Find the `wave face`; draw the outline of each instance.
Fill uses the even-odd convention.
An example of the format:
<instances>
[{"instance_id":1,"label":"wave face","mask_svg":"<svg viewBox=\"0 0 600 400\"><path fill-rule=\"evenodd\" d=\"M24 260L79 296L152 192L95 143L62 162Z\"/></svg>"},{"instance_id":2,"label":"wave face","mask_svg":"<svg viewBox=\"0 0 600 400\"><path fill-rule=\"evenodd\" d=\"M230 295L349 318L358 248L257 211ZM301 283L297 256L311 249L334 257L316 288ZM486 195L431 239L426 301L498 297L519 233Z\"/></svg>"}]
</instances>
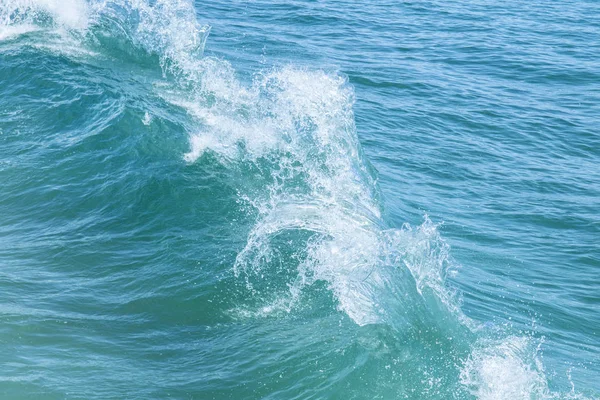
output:
<instances>
[{"instance_id":1,"label":"wave face","mask_svg":"<svg viewBox=\"0 0 600 400\"><path fill-rule=\"evenodd\" d=\"M488 237L462 237L454 258L437 225L414 204L454 181L459 196L478 196L468 172L448 169L429 184L420 175L430 154L400 148L420 145L415 137L399 144L394 137L381 138L399 122L381 110L404 110L396 90L434 90L426 84L376 81L389 74L395 55L385 54L394 36L368 36L382 24L380 6L366 6L359 20L341 3L324 9L308 4L193 4L184 0L5 0L0 5L0 176L2 195L0 202L1 317L0 340L0 391L6 398L152 398L555 399L596 398L593 359L599 349L580 338L578 364L550 353L550 368L543 357L545 345L560 342L561 331L551 332L552 323L538 329L532 319L543 319L544 306L513 311L505 321L497 303L483 294L490 283L507 275L494 267L496 246L490 245L490 268L463 270L455 259L476 256L484 264L487 256L477 253L494 236L502 241L502 226L485 217L469 226L488 227ZM328 55L348 73L300 55L321 55L312 35L298 39L298 31L331 29L314 33L338 38L344 25L356 38L332 40ZM472 140L489 141L464 129L447 142L448 157ZM483 171L502 157L511 165L508 153L484 155L472 152L473 169ZM215 34L215 51L204 55L210 28L198 21L220 19L220 32ZM407 117L403 130L440 129L412 118L429 119L423 110ZM591 169L590 188L575 188L589 196L598 191L598 174ZM466 120L458 113L442 117L472 127L486 124ZM352 40L359 40L356 50L376 59L352 60ZM262 42L279 49L270 66ZM450 219L462 220L453 200L447 200ZM268 36L269 26L283 26L290 31ZM525 304L497 289L496 294L512 304ZM417 94L405 99L409 111L420 102ZM429 111L434 124L446 111ZM380 176L364 154L374 154ZM299 40L302 51L286 42L292 36ZM236 40L245 40L249 50L237 50ZM416 161L398 173L407 157ZM350 72L364 62L366 72ZM468 54L458 43L456 54ZM585 239L579 248L585 258ZM257 31L268 37L257 41Z\"/></svg>"}]
</instances>

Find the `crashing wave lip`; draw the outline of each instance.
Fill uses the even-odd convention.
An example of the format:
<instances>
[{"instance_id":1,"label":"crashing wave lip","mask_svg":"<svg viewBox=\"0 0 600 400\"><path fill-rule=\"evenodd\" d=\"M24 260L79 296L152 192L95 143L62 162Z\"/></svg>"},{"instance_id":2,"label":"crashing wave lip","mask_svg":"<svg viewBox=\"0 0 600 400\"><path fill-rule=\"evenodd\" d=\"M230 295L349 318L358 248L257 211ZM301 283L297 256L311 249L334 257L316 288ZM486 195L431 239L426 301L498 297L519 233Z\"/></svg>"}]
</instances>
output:
<instances>
[{"instance_id":1,"label":"crashing wave lip","mask_svg":"<svg viewBox=\"0 0 600 400\"><path fill-rule=\"evenodd\" d=\"M5 0L0 2L0 40L6 40L33 30L49 30L58 33L65 38L71 36L79 41L78 45L83 48L89 47L89 43L102 44L103 38L109 37L113 40L123 40L131 47L159 57L161 69L183 77L189 75L189 79L197 79L198 66L210 29L208 25L200 25L197 20L192 2L185 0L43 0Z\"/></svg>"},{"instance_id":2,"label":"crashing wave lip","mask_svg":"<svg viewBox=\"0 0 600 400\"><path fill-rule=\"evenodd\" d=\"M553 397L548 389L542 366L536 355L537 351L531 351L530 341L524 337L511 336L499 341L485 340L475 344L473 351L460 371L460 378L461 384L468 388L471 394L480 400L502 400L506 399L523 400L528 400L532 398L543 399L549 399ZM534 360L528 360L532 352L534 356Z\"/></svg>"},{"instance_id":3,"label":"crashing wave lip","mask_svg":"<svg viewBox=\"0 0 600 400\"><path fill-rule=\"evenodd\" d=\"M37 31L39 28L34 25L30 24L23 24L21 25L16 25L0 26L0 41L3 41L13 39L25 34Z\"/></svg>"},{"instance_id":4,"label":"crashing wave lip","mask_svg":"<svg viewBox=\"0 0 600 400\"><path fill-rule=\"evenodd\" d=\"M77 57L95 57L99 54L84 43L91 21L97 6L84 0L7 0L0 2L0 42L12 43L12 41L26 36L27 44L32 47L49 53Z\"/></svg>"},{"instance_id":5,"label":"crashing wave lip","mask_svg":"<svg viewBox=\"0 0 600 400\"><path fill-rule=\"evenodd\" d=\"M0 6L0 25L7 26L46 25L49 22L53 25L75 30L84 31L88 26L90 14L90 8L88 3L83 0L6 0ZM47 21L49 17L51 21Z\"/></svg>"}]
</instances>

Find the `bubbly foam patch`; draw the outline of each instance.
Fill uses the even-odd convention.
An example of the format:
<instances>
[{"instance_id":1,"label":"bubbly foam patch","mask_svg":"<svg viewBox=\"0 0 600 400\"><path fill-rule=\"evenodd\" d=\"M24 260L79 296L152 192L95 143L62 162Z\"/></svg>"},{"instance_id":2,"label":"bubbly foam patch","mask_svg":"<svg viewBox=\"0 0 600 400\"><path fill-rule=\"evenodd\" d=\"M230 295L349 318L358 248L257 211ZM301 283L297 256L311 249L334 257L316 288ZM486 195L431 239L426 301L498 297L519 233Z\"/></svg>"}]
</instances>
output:
<instances>
[{"instance_id":1,"label":"bubbly foam patch","mask_svg":"<svg viewBox=\"0 0 600 400\"><path fill-rule=\"evenodd\" d=\"M129 0L131 1L122 0L118 1L107 1L98 11L99 18L109 16L112 20L120 23L120 29L124 30L133 44L160 57L163 68L167 69L171 68L181 73L188 73L195 74L198 70L199 59L203 50L209 27L200 25L197 20L192 2L184 0Z\"/></svg>"},{"instance_id":2,"label":"bubbly foam patch","mask_svg":"<svg viewBox=\"0 0 600 400\"><path fill-rule=\"evenodd\" d=\"M59 30L65 30L64 34L74 34L77 39L81 39L79 45L83 47L109 34L115 39L123 39L131 46L159 56L163 70L181 74L197 75L200 71L199 64L209 27L200 25L196 19L193 3L185 0L5 0L0 3L0 39L6 39L25 32L32 27Z\"/></svg>"},{"instance_id":3,"label":"bubbly foam patch","mask_svg":"<svg viewBox=\"0 0 600 400\"><path fill-rule=\"evenodd\" d=\"M88 3L84 0L4 0L0 5L0 25L5 27L17 25L30 26L40 22L49 17L59 26L70 29L82 30L86 29L89 19L89 8Z\"/></svg>"},{"instance_id":4,"label":"bubbly foam patch","mask_svg":"<svg viewBox=\"0 0 600 400\"><path fill-rule=\"evenodd\" d=\"M548 389L541 365L529 341L524 337L516 337L512 336L498 342L487 341L479 343L465 364L461 372L461 383L469 388L470 392L481 400L502 400L507 399L522 400L550 398L550 393Z\"/></svg>"},{"instance_id":5,"label":"bubbly foam patch","mask_svg":"<svg viewBox=\"0 0 600 400\"><path fill-rule=\"evenodd\" d=\"M503 339L480 339L473 347L473 351L462 367L460 374L460 382L479 400L502 400L506 399L523 400L593 400L576 392L573 384L571 381L571 391L566 393L554 392L549 389L543 365L539 356L541 342L535 345L532 339L524 336L509 336Z\"/></svg>"},{"instance_id":6,"label":"bubbly foam patch","mask_svg":"<svg viewBox=\"0 0 600 400\"><path fill-rule=\"evenodd\" d=\"M10 39L31 32L38 30L34 25L28 24L24 24L15 26L10 25L4 26L0 25L0 41Z\"/></svg>"}]
</instances>

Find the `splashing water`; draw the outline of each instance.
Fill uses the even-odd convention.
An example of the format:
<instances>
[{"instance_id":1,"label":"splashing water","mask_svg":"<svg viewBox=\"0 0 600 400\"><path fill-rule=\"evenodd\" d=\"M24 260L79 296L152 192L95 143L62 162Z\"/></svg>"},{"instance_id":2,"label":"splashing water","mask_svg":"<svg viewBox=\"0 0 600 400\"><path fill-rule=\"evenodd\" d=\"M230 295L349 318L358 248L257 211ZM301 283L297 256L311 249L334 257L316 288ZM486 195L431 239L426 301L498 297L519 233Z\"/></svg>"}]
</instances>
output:
<instances>
[{"instance_id":1,"label":"splashing water","mask_svg":"<svg viewBox=\"0 0 600 400\"><path fill-rule=\"evenodd\" d=\"M450 258L450 249L428 217L422 225L414 227L407 224L396 230L385 221L373 167L365 160L357 135L353 108L355 100L353 88L341 74L289 65L262 71L247 84L240 80L231 64L219 58L202 56L209 28L198 23L193 4L183 0L85 2L74 0L10 0L0 5L0 41L8 41L38 30L61 30L58 41L68 37L95 57L119 57L115 49L150 63L156 56L162 77L147 92L174 109L181 110L190 118L186 128L190 148L180 155L188 166L214 162L224 169L230 182L235 182L236 203L250 222L245 241L235 256L232 268L235 282L242 282L244 292L256 301L255 312L239 313L243 320L256 320L258 315L292 315L308 301L306 295L322 283L335 300L335 307L360 327L387 326L394 333L382 340L384 348L396 346L405 334L418 344L425 328L434 336L433 343L450 342L440 353L449 357L439 371L453 370L447 379L450 390L435 398L523 399L577 398L575 394L565 396L550 392L538 351L526 336L488 337L481 325L462 314L455 292L446 285L446 275L455 268ZM405 363L437 373L424 359L436 360L433 350L422 358ZM138 120L149 129L161 119L160 114L145 112ZM433 377L427 385L445 390ZM239 310L255 307L238 303Z\"/></svg>"}]
</instances>

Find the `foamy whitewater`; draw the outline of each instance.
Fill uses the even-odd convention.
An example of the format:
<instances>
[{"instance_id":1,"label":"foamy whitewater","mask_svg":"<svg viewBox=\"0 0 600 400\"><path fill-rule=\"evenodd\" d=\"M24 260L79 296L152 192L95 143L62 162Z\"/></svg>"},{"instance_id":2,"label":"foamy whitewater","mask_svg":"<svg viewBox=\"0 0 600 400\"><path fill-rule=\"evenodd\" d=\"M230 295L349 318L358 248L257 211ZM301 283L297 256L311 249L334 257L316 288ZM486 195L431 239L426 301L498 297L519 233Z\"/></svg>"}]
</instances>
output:
<instances>
[{"instance_id":1,"label":"foamy whitewater","mask_svg":"<svg viewBox=\"0 0 600 400\"><path fill-rule=\"evenodd\" d=\"M525 399L588 399L599 398L598 291L598 239L599 143L589 116L600 92L589 90L600 70L594 60L576 61L579 49L569 50L574 75L563 79L581 87L581 104L535 96L564 83L540 49L538 60L502 58L498 49L486 57L457 37L448 43L443 34L456 35L468 21L507 46L514 46L510 23L494 34L489 28L506 13L529 16L541 24L558 17L535 2L525 14L484 5L410 4L369 5L338 3L192 3L185 0L115 1L1 0L0 11L0 179L2 187L0 206L0 317L0 393L6 398L182 398ZM589 14L593 4L574 2L568 12ZM447 46L443 71L431 46ZM553 134L570 128L576 138L567 151L567 140ZM507 80L512 67L520 73L523 88ZM537 79L558 80L539 83L527 73L538 68ZM576 170L588 171L586 183L580 182ZM563 170L545 161L546 150ZM526 43L540 41L521 32ZM420 26L421 39L411 30L414 24ZM580 22L597 33L597 24ZM576 212L578 221L565 219Z\"/></svg>"}]
</instances>

